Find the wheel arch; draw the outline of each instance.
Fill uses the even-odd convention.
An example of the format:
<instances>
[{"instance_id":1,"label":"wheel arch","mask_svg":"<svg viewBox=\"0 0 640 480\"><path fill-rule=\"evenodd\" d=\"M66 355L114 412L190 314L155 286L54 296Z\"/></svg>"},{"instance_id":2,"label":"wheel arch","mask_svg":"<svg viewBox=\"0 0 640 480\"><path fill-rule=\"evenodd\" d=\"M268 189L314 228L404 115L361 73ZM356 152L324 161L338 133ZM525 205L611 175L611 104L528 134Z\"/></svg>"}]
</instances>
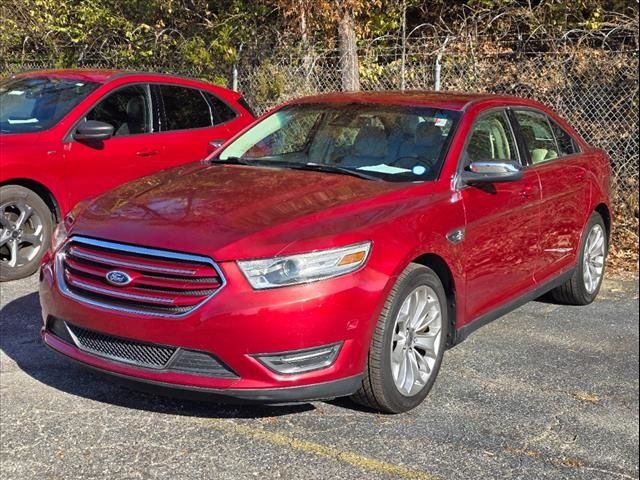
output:
<instances>
[{"instance_id":1,"label":"wheel arch","mask_svg":"<svg viewBox=\"0 0 640 480\"><path fill-rule=\"evenodd\" d=\"M610 240L612 224L611 213L608 206L604 203L600 203L595 207L594 211L598 213L602 218L604 222L607 234L607 239Z\"/></svg>"},{"instance_id":2,"label":"wheel arch","mask_svg":"<svg viewBox=\"0 0 640 480\"><path fill-rule=\"evenodd\" d=\"M53 216L55 222L57 223L61 220L62 215L58 201L50 190L44 185L34 180L22 178L16 178L1 182L0 186L9 186L14 185L23 187L33 191L41 198L49 208Z\"/></svg>"},{"instance_id":3,"label":"wheel arch","mask_svg":"<svg viewBox=\"0 0 640 480\"><path fill-rule=\"evenodd\" d=\"M446 344L447 348L452 347L455 343L455 337L457 312L456 289L455 279L452 271L447 262L440 255L433 253L427 253L419 256L411 262L422 265L431 269L437 274L443 285L447 299L447 309L449 321L449 330Z\"/></svg>"}]
</instances>

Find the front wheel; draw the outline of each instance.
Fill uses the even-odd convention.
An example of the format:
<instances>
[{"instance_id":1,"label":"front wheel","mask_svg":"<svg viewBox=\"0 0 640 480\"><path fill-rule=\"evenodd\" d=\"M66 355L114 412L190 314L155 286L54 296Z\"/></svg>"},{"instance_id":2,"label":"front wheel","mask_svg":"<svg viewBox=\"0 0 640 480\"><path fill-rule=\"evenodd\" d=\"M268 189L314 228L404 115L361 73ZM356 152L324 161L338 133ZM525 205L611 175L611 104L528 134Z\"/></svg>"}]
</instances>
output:
<instances>
[{"instance_id":1,"label":"front wheel","mask_svg":"<svg viewBox=\"0 0 640 480\"><path fill-rule=\"evenodd\" d=\"M53 222L52 214L44 201L33 191L17 185L0 186L0 281L7 281L22 278L32 274L38 269L41 260L48 247L51 238Z\"/></svg>"},{"instance_id":2,"label":"front wheel","mask_svg":"<svg viewBox=\"0 0 640 480\"><path fill-rule=\"evenodd\" d=\"M577 265L572 278L562 285L551 291L552 298L560 303L571 305L587 305L595 299L600 289L604 275L605 263L608 250L608 240L606 228L603 220L599 213L594 212L590 218L583 233L580 248Z\"/></svg>"},{"instance_id":3,"label":"front wheel","mask_svg":"<svg viewBox=\"0 0 640 480\"><path fill-rule=\"evenodd\" d=\"M449 324L445 291L439 278L430 268L412 263L399 277L388 298L378 321L370 349L362 386L352 397L353 400L370 408L389 413L400 413L413 409L423 401L434 383L442 361Z\"/></svg>"}]
</instances>

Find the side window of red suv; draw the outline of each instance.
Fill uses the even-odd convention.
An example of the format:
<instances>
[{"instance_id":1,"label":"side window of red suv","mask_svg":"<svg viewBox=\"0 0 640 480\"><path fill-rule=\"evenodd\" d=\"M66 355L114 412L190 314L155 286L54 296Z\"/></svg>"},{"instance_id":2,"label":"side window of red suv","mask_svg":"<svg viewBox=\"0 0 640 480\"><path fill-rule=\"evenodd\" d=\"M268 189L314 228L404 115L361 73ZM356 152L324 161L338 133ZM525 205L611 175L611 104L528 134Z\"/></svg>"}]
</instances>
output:
<instances>
[{"instance_id":1,"label":"side window of red suv","mask_svg":"<svg viewBox=\"0 0 640 480\"><path fill-rule=\"evenodd\" d=\"M160 85L156 87L159 91L163 107L164 124L162 126L163 131L181 130L210 127L214 124L213 111L203 92L197 89L170 85Z\"/></svg>"},{"instance_id":2,"label":"side window of red suv","mask_svg":"<svg viewBox=\"0 0 640 480\"><path fill-rule=\"evenodd\" d=\"M227 122L236 118L238 114L233 109L220 99L213 94L208 92L204 92L204 96L205 95L212 109L214 125L223 123Z\"/></svg>"},{"instance_id":3,"label":"side window of red suv","mask_svg":"<svg viewBox=\"0 0 640 480\"><path fill-rule=\"evenodd\" d=\"M119 89L109 94L102 100L87 114L86 119L101 121L110 124L114 127L114 136L121 136L148 133L152 132L150 113L151 111L149 94L147 85L131 85Z\"/></svg>"}]
</instances>

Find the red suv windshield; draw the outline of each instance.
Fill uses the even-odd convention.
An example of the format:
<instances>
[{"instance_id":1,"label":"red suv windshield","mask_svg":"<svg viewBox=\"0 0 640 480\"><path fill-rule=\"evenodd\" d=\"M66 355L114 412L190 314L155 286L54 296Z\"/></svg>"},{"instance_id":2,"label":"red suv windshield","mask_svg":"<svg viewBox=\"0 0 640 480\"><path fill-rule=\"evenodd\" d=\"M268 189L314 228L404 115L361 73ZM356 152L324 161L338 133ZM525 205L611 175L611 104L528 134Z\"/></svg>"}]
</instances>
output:
<instances>
[{"instance_id":1,"label":"red suv windshield","mask_svg":"<svg viewBox=\"0 0 640 480\"><path fill-rule=\"evenodd\" d=\"M21 133L42 131L53 126L81 101L99 86L99 84L82 80L48 77L10 78L0 82L0 133Z\"/></svg>"}]
</instances>

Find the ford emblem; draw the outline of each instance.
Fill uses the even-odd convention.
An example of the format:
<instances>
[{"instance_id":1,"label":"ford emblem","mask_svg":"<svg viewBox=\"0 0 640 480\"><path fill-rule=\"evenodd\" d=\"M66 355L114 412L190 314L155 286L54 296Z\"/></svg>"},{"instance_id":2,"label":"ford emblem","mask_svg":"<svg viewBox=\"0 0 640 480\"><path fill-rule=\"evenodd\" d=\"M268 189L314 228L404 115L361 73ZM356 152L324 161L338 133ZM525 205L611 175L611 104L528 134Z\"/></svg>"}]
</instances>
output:
<instances>
[{"instance_id":1,"label":"ford emblem","mask_svg":"<svg viewBox=\"0 0 640 480\"><path fill-rule=\"evenodd\" d=\"M131 276L122 271L114 270L108 272L105 277L108 282L113 285L118 286L125 286L129 284L132 280Z\"/></svg>"}]
</instances>

